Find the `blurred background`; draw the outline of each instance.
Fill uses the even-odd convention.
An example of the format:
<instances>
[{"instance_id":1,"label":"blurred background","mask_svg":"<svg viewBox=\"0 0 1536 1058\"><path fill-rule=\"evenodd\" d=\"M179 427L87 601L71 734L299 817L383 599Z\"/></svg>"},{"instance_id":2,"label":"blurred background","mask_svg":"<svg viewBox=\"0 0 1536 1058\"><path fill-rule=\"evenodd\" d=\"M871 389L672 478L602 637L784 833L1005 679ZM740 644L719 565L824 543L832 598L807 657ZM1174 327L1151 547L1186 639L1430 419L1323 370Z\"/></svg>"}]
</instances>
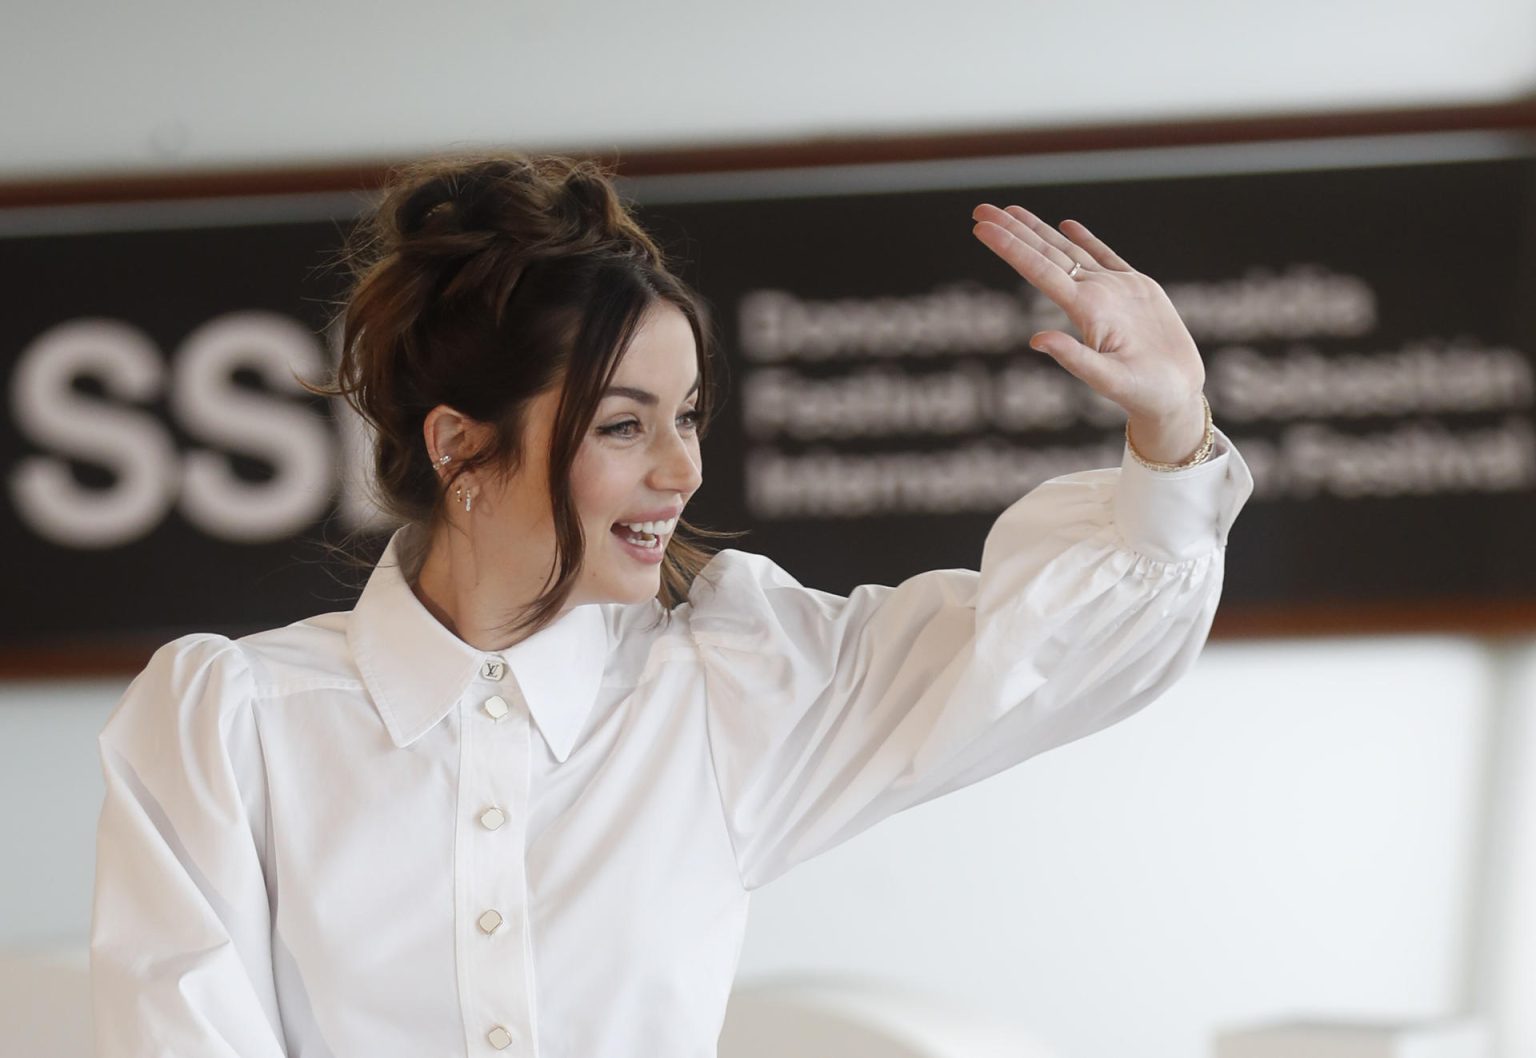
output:
<instances>
[{"instance_id":1,"label":"blurred background","mask_svg":"<svg viewBox=\"0 0 1536 1058\"><path fill-rule=\"evenodd\" d=\"M1528 2L1056 3L615 3L86 3L13 3L0 45L0 331L3 606L0 669L0 1054L88 1055L86 960L100 776L94 735L152 648L189 630L241 633L352 605L359 584L326 563L319 543L351 529L385 532L361 494L358 425L290 383L329 361L339 244L388 167L433 152L509 148L599 156L713 308L729 385L696 504L704 525L752 530L737 546L770 554L807 584L839 592L940 566L974 567L995 513L1046 476L1119 462L1119 421L1025 343L1058 319L970 237L970 207L985 200L1082 220L1170 291L1206 355L1214 415L1253 465L1258 490L1231 537L1226 597L1212 641L1193 673L1151 709L1110 730L895 818L757 893L721 1056L810 1053L834 1021L850 1055L1093 1058L1525 1058L1536 1053L1536 109L1536 4Z\"/></svg>"}]
</instances>

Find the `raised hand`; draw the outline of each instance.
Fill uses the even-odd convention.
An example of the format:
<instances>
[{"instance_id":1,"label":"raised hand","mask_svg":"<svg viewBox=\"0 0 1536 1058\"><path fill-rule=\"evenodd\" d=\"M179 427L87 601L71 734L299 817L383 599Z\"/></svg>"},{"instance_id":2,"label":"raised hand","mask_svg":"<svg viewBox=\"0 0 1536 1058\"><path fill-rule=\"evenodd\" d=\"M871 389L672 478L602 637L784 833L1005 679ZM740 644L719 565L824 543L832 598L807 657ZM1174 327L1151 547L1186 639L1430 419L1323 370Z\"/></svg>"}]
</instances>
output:
<instances>
[{"instance_id":1,"label":"raised hand","mask_svg":"<svg viewBox=\"0 0 1536 1058\"><path fill-rule=\"evenodd\" d=\"M1173 463L1191 456L1204 436L1204 411L1199 399L1205 381L1204 367L1194 340L1159 284L1137 271L1076 220L1063 221L1060 232L1021 206L998 207L983 203L972 212L975 236L1064 311L1083 339L1058 331L1042 331L1031 337L1030 346L1045 353L1101 395L1125 409L1136 450L1150 460Z\"/></svg>"}]
</instances>

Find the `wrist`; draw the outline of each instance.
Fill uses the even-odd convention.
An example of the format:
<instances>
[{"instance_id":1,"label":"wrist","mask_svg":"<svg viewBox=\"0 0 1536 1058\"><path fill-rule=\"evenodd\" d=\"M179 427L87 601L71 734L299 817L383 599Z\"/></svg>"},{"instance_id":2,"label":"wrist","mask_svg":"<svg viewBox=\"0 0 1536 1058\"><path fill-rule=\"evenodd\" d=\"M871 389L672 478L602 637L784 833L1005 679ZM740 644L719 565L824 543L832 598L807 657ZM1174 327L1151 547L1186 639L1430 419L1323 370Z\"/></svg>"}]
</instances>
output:
<instances>
[{"instance_id":1,"label":"wrist","mask_svg":"<svg viewBox=\"0 0 1536 1058\"><path fill-rule=\"evenodd\" d=\"M1157 464L1156 469L1168 469L1197 461L1204 454L1210 433L1209 407L1202 394L1197 394L1195 398L1174 413L1163 415L1131 415L1127 423L1127 439L1133 453L1145 464Z\"/></svg>"}]
</instances>

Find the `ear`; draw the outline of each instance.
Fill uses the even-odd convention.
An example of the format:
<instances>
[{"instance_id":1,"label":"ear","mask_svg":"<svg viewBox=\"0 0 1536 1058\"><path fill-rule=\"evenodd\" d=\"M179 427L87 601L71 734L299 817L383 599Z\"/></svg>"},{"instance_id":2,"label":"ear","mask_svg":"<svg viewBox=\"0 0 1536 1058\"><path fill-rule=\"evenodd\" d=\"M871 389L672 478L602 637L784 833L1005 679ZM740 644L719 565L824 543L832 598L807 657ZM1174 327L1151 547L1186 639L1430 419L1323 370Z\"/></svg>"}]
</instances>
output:
<instances>
[{"instance_id":1,"label":"ear","mask_svg":"<svg viewBox=\"0 0 1536 1058\"><path fill-rule=\"evenodd\" d=\"M445 455L450 456L449 468L476 452L487 439L489 426L445 404L439 404L428 412L423 423L424 444L429 457L435 465Z\"/></svg>"}]
</instances>

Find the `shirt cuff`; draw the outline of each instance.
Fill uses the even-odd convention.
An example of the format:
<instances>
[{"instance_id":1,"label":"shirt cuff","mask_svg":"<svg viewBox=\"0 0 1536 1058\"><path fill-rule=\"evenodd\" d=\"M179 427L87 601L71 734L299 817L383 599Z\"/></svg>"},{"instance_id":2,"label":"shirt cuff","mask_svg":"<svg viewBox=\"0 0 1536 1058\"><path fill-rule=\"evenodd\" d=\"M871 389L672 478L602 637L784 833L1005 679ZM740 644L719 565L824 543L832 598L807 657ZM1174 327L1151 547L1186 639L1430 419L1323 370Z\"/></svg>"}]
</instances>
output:
<instances>
[{"instance_id":1,"label":"shirt cuff","mask_svg":"<svg viewBox=\"0 0 1536 1058\"><path fill-rule=\"evenodd\" d=\"M1115 499L1115 522L1122 538L1130 549L1159 561L1181 562L1199 558L1226 544L1229 527L1252 490L1252 475L1231 441L1218 428L1211 456L1201 464L1178 471L1154 471L1144 466L1131 454L1128 444L1124 452Z\"/></svg>"}]
</instances>

